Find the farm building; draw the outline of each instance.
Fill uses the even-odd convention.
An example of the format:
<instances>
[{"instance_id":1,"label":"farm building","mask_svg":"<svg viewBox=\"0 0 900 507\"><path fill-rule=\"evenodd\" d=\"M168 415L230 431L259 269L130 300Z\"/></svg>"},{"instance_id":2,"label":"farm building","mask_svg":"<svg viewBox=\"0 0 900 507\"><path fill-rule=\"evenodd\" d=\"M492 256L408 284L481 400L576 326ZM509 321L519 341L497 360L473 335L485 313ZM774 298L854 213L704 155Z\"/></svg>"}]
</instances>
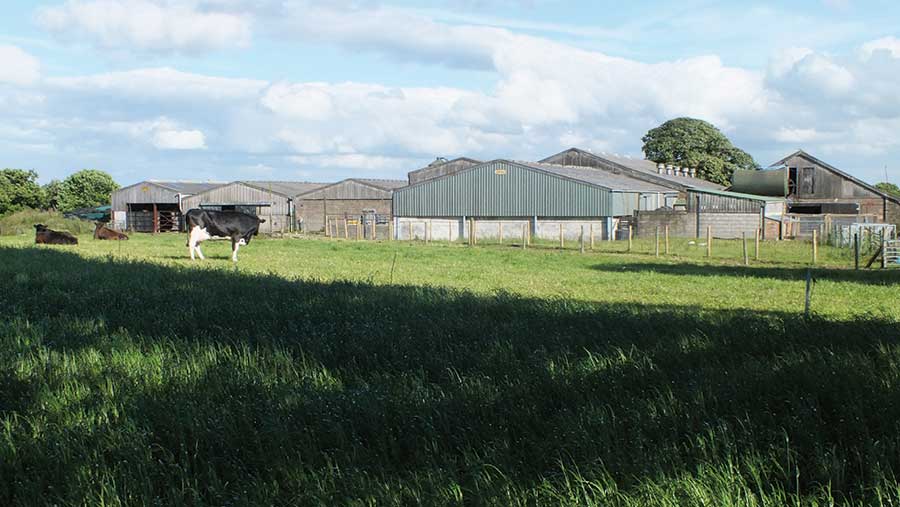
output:
<instances>
[{"instance_id":1,"label":"farm building","mask_svg":"<svg viewBox=\"0 0 900 507\"><path fill-rule=\"evenodd\" d=\"M368 179L352 178L312 190L297 196L297 215L302 221L302 231L307 232L315 232L324 230L327 218L356 219L364 215L376 215L376 220L383 223L389 221L392 215L392 196L397 189L407 186L407 182L402 180Z\"/></svg>"},{"instance_id":2,"label":"farm building","mask_svg":"<svg viewBox=\"0 0 900 507\"><path fill-rule=\"evenodd\" d=\"M688 189L696 188L718 190L725 188L721 185L698 178L695 169L662 164L643 159L624 157L604 153L598 154L576 148L571 148L541 160L544 163L590 167L656 184L680 191L680 197L684 198Z\"/></svg>"},{"instance_id":3,"label":"farm building","mask_svg":"<svg viewBox=\"0 0 900 507\"><path fill-rule=\"evenodd\" d=\"M780 234L780 218L783 211L783 200L774 197L724 191L724 186L696 177L695 169L657 163L643 159L624 157L603 153L597 154L576 148L572 148L546 158L542 162L560 164L575 164L663 186L678 193L677 205L668 204L660 209L639 208L635 210L633 222L637 236L648 237L654 235L657 227L669 227L670 235L696 237L704 235L708 225L716 237L731 238L740 237L742 233L754 235L757 228L762 229L763 236L776 237Z\"/></svg>"},{"instance_id":4,"label":"farm building","mask_svg":"<svg viewBox=\"0 0 900 507\"><path fill-rule=\"evenodd\" d=\"M464 157L448 160L441 158L437 159L426 167L412 171L408 173L408 183L412 185L420 182L455 173L481 163L480 161Z\"/></svg>"},{"instance_id":5,"label":"farm building","mask_svg":"<svg viewBox=\"0 0 900 507\"><path fill-rule=\"evenodd\" d=\"M570 240L578 237L583 225L601 237L610 238L622 217L629 217L637 209L656 209L675 202L678 193L669 188L645 181L591 168L504 160L495 160L397 190L394 194L395 235L400 239L429 236L435 239L455 239L468 237L467 219L475 218L478 237L520 237L525 226L532 236L553 239L562 235Z\"/></svg>"},{"instance_id":6,"label":"farm building","mask_svg":"<svg viewBox=\"0 0 900 507\"><path fill-rule=\"evenodd\" d=\"M276 181L235 181L193 195L183 200L182 207L184 211L195 208L219 210L234 210L256 215L266 220L260 227L261 233L282 233L297 230L298 214L295 201L297 195L309 192L327 185L322 183Z\"/></svg>"},{"instance_id":7,"label":"farm building","mask_svg":"<svg viewBox=\"0 0 900 507\"><path fill-rule=\"evenodd\" d=\"M224 183L210 182L165 181L146 180L117 190L111 194L111 215L112 225L118 229L139 232L151 232L180 231L182 227L183 200L193 195L221 186Z\"/></svg>"},{"instance_id":8,"label":"farm building","mask_svg":"<svg viewBox=\"0 0 900 507\"><path fill-rule=\"evenodd\" d=\"M823 214L868 215L873 217L874 221L900 224L900 200L845 172L800 150L773 164L786 168L788 175L788 212L793 215Z\"/></svg>"}]
</instances>

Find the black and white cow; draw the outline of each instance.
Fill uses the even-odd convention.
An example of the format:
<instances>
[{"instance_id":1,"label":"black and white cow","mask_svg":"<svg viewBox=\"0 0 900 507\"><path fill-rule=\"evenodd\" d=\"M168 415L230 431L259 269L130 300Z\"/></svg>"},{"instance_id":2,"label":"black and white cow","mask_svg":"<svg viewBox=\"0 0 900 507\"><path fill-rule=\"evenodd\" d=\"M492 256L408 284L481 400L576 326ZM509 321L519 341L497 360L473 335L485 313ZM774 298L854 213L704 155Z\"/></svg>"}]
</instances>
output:
<instances>
[{"instance_id":1,"label":"black and white cow","mask_svg":"<svg viewBox=\"0 0 900 507\"><path fill-rule=\"evenodd\" d=\"M237 263L237 255L239 246L248 244L253 236L258 235L259 225L266 221L255 216L235 211L216 211L197 209L192 209L185 214L185 221L189 235L188 243L191 259L195 260L195 250L201 259L205 259L200 248L200 242L214 238L230 238L232 245L232 260Z\"/></svg>"}]
</instances>

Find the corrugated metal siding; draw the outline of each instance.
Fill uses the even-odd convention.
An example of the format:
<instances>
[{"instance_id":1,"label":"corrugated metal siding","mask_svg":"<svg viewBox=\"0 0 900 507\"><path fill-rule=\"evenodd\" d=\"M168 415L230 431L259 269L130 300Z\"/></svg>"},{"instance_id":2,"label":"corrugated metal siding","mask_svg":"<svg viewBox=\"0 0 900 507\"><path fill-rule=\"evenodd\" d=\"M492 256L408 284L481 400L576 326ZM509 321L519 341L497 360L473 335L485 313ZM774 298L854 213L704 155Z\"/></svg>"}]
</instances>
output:
<instances>
[{"instance_id":1,"label":"corrugated metal siding","mask_svg":"<svg viewBox=\"0 0 900 507\"><path fill-rule=\"evenodd\" d=\"M278 215L287 216L290 211L288 203L289 199L279 194L255 188L236 182L183 199L183 211L200 207L201 204L238 204L261 203L271 203L272 207L259 211L265 215Z\"/></svg>"},{"instance_id":2,"label":"corrugated metal siding","mask_svg":"<svg viewBox=\"0 0 900 507\"><path fill-rule=\"evenodd\" d=\"M614 216L614 196L611 191L503 161L498 161L484 164L452 176L426 182L394 192L394 215L399 216L436 217L456 216L507 217L589 217ZM628 193L619 198L623 208L627 207ZM496 174L504 169L506 174ZM630 210L622 214L632 214Z\"/></svg>"},{"instance_id":3,"label":"corrugated metal siding","mask_svg":"<svg viewBox=\"0 0 900 507\"><path fill-rule=\"evenodd\" d=\"M687 207L688 211L695 212L697 209L697 197L699 196L699 204L701 213L751 213L758 212L764 203L757 201L744 198L740 198L697 192L689 192L687 203Z\"/></svg>"},{"instance_id":4,"label":"corrugated metal siding","mask_svg":"<svg viewBox=\"0 0 900 507\"><path fill-rule=\"evenodd\" d=\"M112 193L111 198L112 211L126 211L128 203L139 203L144 204L155 203L178 204L178 199L177 192L157 185L151 182L142 182L126 187L122 188Z\"/></svg>"},{"instance_id":5,"label":"corrugated metal siding","mask_svg":"<svg viewBox=\"0 0 900 507\"><path fill-rule=\"evenodd\" d=\"M344 199L391 199L392 191L388 190L377 188L352 180L346 180L336 184L308 193L302 195L302 199L307 200L316 200L327 199L331 200Z\"/></svg>"}]
</instances>

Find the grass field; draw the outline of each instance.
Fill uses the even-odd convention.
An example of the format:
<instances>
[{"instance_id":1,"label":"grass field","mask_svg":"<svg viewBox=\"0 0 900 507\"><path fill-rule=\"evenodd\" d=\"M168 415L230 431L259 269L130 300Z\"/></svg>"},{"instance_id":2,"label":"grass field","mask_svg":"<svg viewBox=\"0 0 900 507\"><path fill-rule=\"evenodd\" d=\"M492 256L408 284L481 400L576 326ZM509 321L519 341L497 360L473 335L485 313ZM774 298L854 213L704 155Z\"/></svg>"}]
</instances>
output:
<instances>
[{"instance_id":1,"label":"grass field","mask_svg":"<svg viewBox=\"0 0 900 507\"><path fill-rule=\"evenodd\" d=\"M900 505L900 271L853 272L847 252L821 248L809 319L802 316L809 244L765 243L760 260L741 267L739 242L717 241L714 259L705 260L705 247L674 240L672 256L655 258L650 242L637 242L629 254L622 243L603 243L592 253L503 245L465 246L259 238L241 250L239 266L232 266L228 243L205 244L206 262L190 262L182 235L143 236L121 243L96 242L84 234L78 247L34 247L27 236L0 237L0 469L0 504L136 505Z\"/></svg>"}]
</instances>

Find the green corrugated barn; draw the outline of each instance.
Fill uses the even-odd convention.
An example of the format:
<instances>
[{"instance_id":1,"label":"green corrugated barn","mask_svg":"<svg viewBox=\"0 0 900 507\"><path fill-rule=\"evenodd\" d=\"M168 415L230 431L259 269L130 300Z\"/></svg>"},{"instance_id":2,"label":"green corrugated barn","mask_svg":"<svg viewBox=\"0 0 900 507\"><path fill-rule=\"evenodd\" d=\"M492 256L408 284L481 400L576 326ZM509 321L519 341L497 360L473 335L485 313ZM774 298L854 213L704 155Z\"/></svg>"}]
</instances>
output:
<instances>
[{"instance_id":1,"label":"green corrugated barn","mask_svg":"<svg viewBox=\"0 0 900 507\"><path fill-rule=\"evenodd\" d=\"M465 219L474 218L479 222L478 236L519 235L523 226L529 226L532 234L541 237L557 237L561 229L567 238L577 237L583 225L608 238L621 217L630 217L637 209L655 209L674 204L678 191L649 182L592 168L517 161L496 160L474 166L456 173L422 182L395 191L392 202L397 238L431 236L435 239L455 239L466 236Z\"/></svg>"}]
</instances>

